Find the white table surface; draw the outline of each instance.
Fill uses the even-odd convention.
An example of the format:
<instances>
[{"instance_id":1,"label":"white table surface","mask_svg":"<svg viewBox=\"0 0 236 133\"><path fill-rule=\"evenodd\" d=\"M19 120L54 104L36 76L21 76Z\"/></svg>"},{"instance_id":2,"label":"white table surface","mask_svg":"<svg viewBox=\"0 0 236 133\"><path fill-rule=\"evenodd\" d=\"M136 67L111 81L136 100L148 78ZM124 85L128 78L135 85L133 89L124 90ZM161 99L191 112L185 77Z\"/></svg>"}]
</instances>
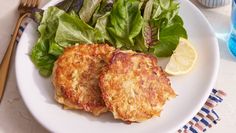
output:
<instances>
[{"instance_id":1,"label":"white table surface","mask_svg":"<svg viewBox=\"0 0 236 133\"><path fill-rule=\"evenodd\" d=\"M212 128L207 131L209 133L231 133L235 132L236 126L236 63L236 59L232 58L228 51L226 42L224 41L226 38L230 28L230 13L231 7L230 5L219 8L211 9L205 8L200 5L195 0L191 0L203 13L207 18L212 25L216 33L219 38L220 58L221 58L220 64L220 68L217 81L215 85L216 88L224 90L227 94L227 97L225 97L224 102L217 107L216 110L221 118L220 122ZM0 105L0 133L47 133L48 131L41 126L32 116L25 106L19 93L17 87L16 83L14 63L14 59L13 59L9 77L8 82L6 86L6 90L2 101ZM20 0L0 0L0 55L3 55L10 38L10 33L12 33L16 18L17 18L17 8ZM41 0L41 6L45 4L48 0ZM2 56L0 56L0 61L2 60Z\"/></svg>"}]
</instances>

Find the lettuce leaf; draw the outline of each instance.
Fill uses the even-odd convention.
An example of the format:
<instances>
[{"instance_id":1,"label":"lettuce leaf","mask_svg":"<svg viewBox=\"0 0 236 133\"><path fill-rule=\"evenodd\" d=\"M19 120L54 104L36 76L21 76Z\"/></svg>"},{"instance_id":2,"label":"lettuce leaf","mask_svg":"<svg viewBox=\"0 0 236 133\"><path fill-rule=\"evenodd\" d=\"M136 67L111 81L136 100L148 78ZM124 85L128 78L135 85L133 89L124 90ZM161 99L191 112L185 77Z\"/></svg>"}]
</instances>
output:
<instances>
[{"instance_id":1,"label":"lettuce leaf","mask_svg":"<svg viewBox=\"0 0 236 133\"><path fill-rule=\"evenodd\" d=\"M65 0L58 4L57 7L49 7L46 11L39 10L35 20L41 23L38 28L40 36L32 50L31 55L30 54L32 61L39 70L40 74L44 76L50 76L55 61L63 52L64 48L75 44L88 43L103 43L105 42L110 44L117 48L124 49L153 54L159 57L166 57L171 55L177 46L180 38L181 37L187 38L187 33L183 26L184 24L182 18L178 14L179 4L173 0L90 0Z\"/></svg>"},{"instance_id":2,"label":"lettuce leaf","mask_svg":"<svg viewBox=\"0 0 236 133\"><path fill-rule=\"evenodd\" d=\"M90 26L83 21L75 14L74 13L68 14L64 13L66 14L61 15L59 19L59 23L55 37L55 41L60 45L64 47L69 46L72 44L79 43L89 44L94 43L100 43L104 42L104 39L100 31Z\"/></svg>"},{"instance_id":3,"label":"lettuce leaf","mask_svg":"<svg viewBox=\"0 0 236 133\"><path fill-rule=\"evenodd\" d=\"M39 73L43 76L47 77L47 76L51 75L51 73L53 66L54 61L55 63L56 58L57 57L48 53L49 45L49 44L48 40L38 40L38 41L32 50L31 55L31 59L32 61L39 70Z\"/></svg>"},{"instance_id":4,"label":"lettuce leaf","mask_svg":"<svg viewBox=\"0 0 236 133\"><path fill-rule=\"evenodd\" d=\"M131 49L135 51L147 53L148 52L148 48L145 46L145 42L143 41L145 41L143 36L141 31L139 34L140 35L138 35L134 38L135 42L135 44Z\"/></svg>"},{"instance_id":5,"label":"lettuce leaf","mask_svg":"<svg viewBox=\"0 0 236 133\"><path fill-rule=\"evenodd\" d=\"M50 48L51 43L54 42L52 38L54 38L58 25L58 19L61 15L65 13L64 11L57 9L59 8L50 7L43 13L43 17L39 26L38 29L40 36L33 48L30 56L32 61L39 70L39 71L41 75L46 77L50 75L53 67L53 64L57 58L58 57L53 54L51 54L48 52L51 51L51 53L54 53L53 50L49 50ZM54 52L57 53L59 52Z\"/></svg>"},{"instance_id":6,"label":"lettuce leaf","mask_svg":"<svg viewBox=\"0 0 236 133\"><path fill-rule=\"evenodd\" d=\"M56 5L54 5L60 9L64 10L65 12L69 12L70 10L70 8L72 4L74 1L75 0L64 0L60 2Z\"/></svg>"},{"instance_id":7,"label":"lettuce leaf","mask_svg":"<svg viewBox=\"0 0 236 133\"><path fill-rule=\"evenodd\" d=\"M83 3L83 5L79 12L79 15L82 20L87 23L89 22L97 8L98 8L101 2L101 0L85 0Z\"/></svg>"},{"instance_id":8,"label":"lettuce leaf","mask_svg":"<svg viewBox=\"0 0 236 133\"><path fill-rule=\"evenodd\" d=\"M38 29L40 36L33 48L30 56L32 61L39 70L39 71L41 75L46 77L51 75L54 63L58 57L58 56L62 54L65 47L73 45L76 43L101 43L105 41L104 37L100 31L96 28L94 28L90 26L80 19L78 15L73 11L70 13L66 13L65 11L61 10L56 7L49 7L48 9L44 11L43 16L43 17L39 26Z\"/></svg>"},{"instance_id":9,"label":"lettuce leaf","mask_svg":"<svg viewBox=\"0 0 236 133\"><path fill-rule=\"evenodd\" d=\"M73 2L69 8L69 10L65 12L67 12L68 13L73 11L74 12L78 14L80 10L82 7L84 0L73 0ZM59 9L61 9L60 7Z\"/></svg>"},{"instance_id":10,"label":"lettuce leaf","mask_svg":"<svg viewBox=\"0 0 236 133\"><path fill-rule=\"evenodd\" d=\"M174 24L161 30L159 34L159 40L157 44L149 48L149 52L153 53L154 54L159 57L166 57L172 55L173 51L174 50L175 50L179 42L179 38L182 37L186 38L187 36L187 34L185 30L182 25L178 24Z\"/></svg>"},{"instance_id":11,"label":"lettuce leaf","mask_svg":"<svg viewBox=\"0 0 236 133\"><path fill-rule=\"evenodd\" d=\"M105 14L110 12L113 6L113 2L115 1L112 0L102 0L102 3L101 1L100 5L96 10L93 15L91 22L90 22L92 26L96 24L98 18L101 17L106 16Z\"/></svg>"},{"instance_id":12,"label":"lettuce leaf","mask_svg":"<svg viewBox=\"0 0 236 133\"><path fill-rule=\"evenodd\" d=\"M143 20L139 6L140 2L139 1L131 0L117 0L114 4L110 14L108 23L106 28L108 32L114 41L114 42L112 45L116 47L116 48L129 49L135 45L134 43L134 39L140 32L142 28Z\"/></svg>"},{"instance_id":13,"label":"lettuce leaf","mask_svg":"<svg viewBox=\"0 0 236 133\"><path fill-rule=\"evenodd\" d=\"M101 32L101 33L103 37L106 41L106 43L113 44L114 44L114 41L110 36L107 30L106 29L107 24L108 20L109 15L110 17L110 12L107 12L106 14L98 18L96 23L95 28L96 29Z\"/></svg>"},{"instance_id":14,"label":"lettuce leaf","mask_svg":"<svg viewBox=\"0 0 236 133\"><path fill-rule=\"evenodd\" d=\"M171 56L173 52L176 48L179 42L179 38L182 37L187 38L187 33L183 26L183 22L181 18L178 14L179 4L175 2L172 0L149 0L146 4L144 11L144 22L142 30L144 39L145 46L147 47L149 53L155 54L158 57L164 57Z\"/></svg>"}]
</instances>

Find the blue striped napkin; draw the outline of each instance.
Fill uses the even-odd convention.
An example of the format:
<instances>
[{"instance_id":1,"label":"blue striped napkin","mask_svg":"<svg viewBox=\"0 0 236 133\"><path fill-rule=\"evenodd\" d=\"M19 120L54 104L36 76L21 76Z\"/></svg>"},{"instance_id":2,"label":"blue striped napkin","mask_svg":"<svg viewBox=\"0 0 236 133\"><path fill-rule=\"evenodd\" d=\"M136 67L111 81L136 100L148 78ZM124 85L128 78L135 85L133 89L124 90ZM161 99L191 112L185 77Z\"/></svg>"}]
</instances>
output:
<instances>
[{"instance_id":1,"label":"blue striped napkin","mask_svg":"<svg viewBox=\"0 0 236 133\"><path fill-rule=\"evenodd\" d=\"M206 102L199 112L185 125L180 129L176 132L183 133L199 133L204 132L209 128L210 128L220 120L219 116L218 115L215 111L214 109L218 104L222 102L225 95L226 95L223 91L219 90L213 89L211 93ZM21 36L26 26L31 20L27 18L22 24L18 32L16 43L18 43Z\"/></svg>"},{"instance_id":2,"label":"blue striped napkin","mask_svg":"<svg viewBox=\"0 0 236 133\"><path fill-rule=\"evenodd\" d=\"M223 91L219 90L213 89L210 95L204 105L198 113L185 125L180 129L177 131L180 133L199 133L204 132L209 128L211 128L214 124L218 124L217 123L220 119L218 115L214 109L218 104L222 102L225 95L226 95Z\"/></svg>"}]
</instances>

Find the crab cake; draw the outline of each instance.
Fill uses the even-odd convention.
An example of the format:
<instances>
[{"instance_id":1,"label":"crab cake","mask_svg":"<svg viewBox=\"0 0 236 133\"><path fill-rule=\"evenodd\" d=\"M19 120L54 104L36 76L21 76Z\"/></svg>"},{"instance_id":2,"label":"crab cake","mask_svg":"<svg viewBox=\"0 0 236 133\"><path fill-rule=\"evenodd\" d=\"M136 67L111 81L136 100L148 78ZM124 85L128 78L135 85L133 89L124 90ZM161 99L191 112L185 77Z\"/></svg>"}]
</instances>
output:
<instances>
[{"instance_id":1,"label":"crab cake","mask_svg":"<svg viewBox=\"0 0 236 133\"><path fill-rule=\"evenodd\" d=\"M101 92L99 86L99 76L100 72L104 69L107 64L112 56L114 48L109 46L105 44L85 44L81 45L78 45L66 48L61 56L57 60L54 65L53 72L52 81L55 88L55 98L59 103L63 104L66 108L73 109L82 109L88 112L92 112L96 116L103 112L107 111L105 104L101 96Z\"/></svg>"},{"instance_id":2,"label":"crab cake","mask_svg":"<svg viewBox=\"0 0 236 133\"><path fill-rule=\"evenodd\" d=\"M146 120L155 116L159 116L162 110L165 103L168 99L176 96L175 92L171 87L169 80L163 70L158 66L157 62L157 58L151 55L144 54L140 53L116 51L113 56L107 69L101 74L100 79L99 85L101 89L103 98L107 107L113 114L116 119L120 119L124 121L131 122L140 122Z\"/></svg>"}]
</instances>

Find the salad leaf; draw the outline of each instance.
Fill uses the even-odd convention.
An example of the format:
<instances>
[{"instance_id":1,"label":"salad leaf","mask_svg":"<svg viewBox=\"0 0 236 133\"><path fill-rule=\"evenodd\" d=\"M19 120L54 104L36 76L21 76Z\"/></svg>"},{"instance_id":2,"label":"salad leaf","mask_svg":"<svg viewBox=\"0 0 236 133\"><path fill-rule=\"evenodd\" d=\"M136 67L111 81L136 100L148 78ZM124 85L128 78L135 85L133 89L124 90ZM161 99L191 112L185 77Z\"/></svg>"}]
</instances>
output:
<instances>
[{"instance_id":1,"label":"salad leaf","mask_svg":"<svg viewBox=\"0 0 236 133\"><path fill-rule=\"evenodd\" d=\"M74 12L78 13L81 8L83 4L83 1L85 0L64 0L55 5L55 7L59 8L59 9L63 10L68 13L73 11ZM37 24L41 24L40 23L42 19L44 10L37 8L33 8L31 11L31 16L30 16Z\"/></svg>"},{"instance_id":2,"label":"salad leaf","mask_svg":"<svg viewBox=\"0 0 236 133\"><path fill-rule=\"evenodd\" d=\"M110 14L108 11L106 14L101 17L100 16L97 20L96 26L95 24L95 29L96 29L101 32L101 33L103 37L107 42L108 43L113 44L114 42L114 41L110 36L107 30L106 29L107 24L108 20L108 18Z\"/></svg>"},{"instance_id":3,"label":"salad leaf","mask_svg":"<svg viewBox=\"0 0 236 133\"><path fill-rule=\"evenodd\" d=\"M159 40L158 44L150 47L149 52L153 53L154 54L159 57L166 57L172 55L173 51L177 46L179 42L179 38L182 37L186 38L187 36L187 34L184 28L180 24L177 24L170 26L160 31Z\"/></svg>"},{"instance_id":4,"label":"salad leaf","mask_svg":"<svg viewBox=\"0 0 236 133\"><path fill-rule=\"evenodd\" d=\"M83 5L79 12L79 15L82 20L87 23L89 22L97 8L99 7L101 0L85 0L83 3Z\"/></svg>"},{"instance_id":5,"label":"salad leaf","mask_svg":"<svg viewBox=\"0 0 236 133\"><path fill-rule=\"evenodd\" d=\"M32 50L31 55L30 54L32 61L39 70L40 74L44 76L50 76L55 61L63 52L64 48L75 44L88 43L103 43L105 42L110 44L117 48L124 49L153 54L159 57L163 57L170 56L178 45L179 39L181 37L187 38L187 33L183 25L184 24L182 18L178 14L179 4L173 0L90 0L64 0L55 6L51 7L44 11L40 10L36 10L33 14L37 22L40 23L38 29L40 36Z\"/></svg>"},{"instance_id":6,"label":"salad leaf","mask_svg":"<svg viewBox=\"0 0 236 133\"><path fill-rule=\"evenodd\" d=\"M78 14L79 12L82 7L84 0L73 0L73 2L70 7L69 9L70 10L66 12L72 12L73 11Z\"/></svg>"},{"instance_id":7,"label":"salad leaf","mask_svg":"<svg viewBox=\"0 0 236 133\"><path fill-rule=\"evenodd\" d=\"M111 0L102 0L102 2L100 4L99 8L97 8L93 15L91 25L95 25L97 21L98 18L104 16L105 16L106 13L110 12L113 6L113 2L115 1Z\"/></svg>"},{"instance_id":8,"label":"salad leaf","mask_svg":"<svg viewBox=\"0 0 236 133\"><path fill-rule=\"evenodd\" d=\"M148 48L145 46L145 42L143 41L145 41L143 36L141 31L139 34L139 35L134 38L135 42L135 44L133 48L132 46L132 50L136 50L135 51L147 53L148 52Z\"/></svg>"},{"instance_id":9,"label":"salad leaf","mask_svg":"<svg viewBox=\"0 0 236 133\"><path fill-rule=\"evenodd\" d=\"M52 55L55 55L56 57L62 54L64 49L64 48L59 45L54 41L53 41L49 43L50 45L49 44L49 49L48 53Z\"/></svg>"},{"instance_id":10,"label":"salad leaf","mask_svg":"<svg viewBox=\"0 0 236 133\"><path fill-rule=\"evenodd\" d=\"M59 23L55 37L55 41L60 45L64 47L69 46L72 44L79 43L100 43L104 42L104 39L101 33L101 32L96 29L95 29L84 22L74 13L70 14L65 14L61 15L59 19Z\"/></svg>"},{"instance_id":11,"label":"salad leaf","mask_svg":"<svg viewBox=\"0 0 236 133\"><path fill-rule=\"evenodd\" d=\"M66 14L65 13L64 11L54 7L50 7L44 12L42 20L38 28L38 30L40 33L40 38L44 39L48 39L52 38L55 34L58 26L58 23L59 19L58 19L62 14Z\"/></svg>"},{"instance_id":12,"label":"salad leaf","mask_svg":"<svg viewBox=\"0 0 236 133\"><path fill-rule=\"evenodd\" d=\"M145 21L145 22L142 29L143 34L145 42L144 42L146 47L148 48L152 46L157 45L159 42L160 37L159 39L160 29L158 23L153 20L148 20L150 21Z\"/></svg>"},{"instance_id":13,"label":"salad leaf","mask_svg":"<svg viewBox=\"0 0 236 133\"><path fill-rule=\"evenodd\" d=\"M59 8L50 7L43 13L43 17L39 26L38 29L40 36L37 42L34 46L31 53L31 59L32 61L39 70L40 74L44 76L48 76L51 74L53 66L53 64L57 58L54 54L50 54L49 51L52 53L53 50L49 50L50 48L54 48L54 46L52 47L50 47L52 41L51 40L55 35L58 24L58 19L61 15L65 13L64 11L57 9Z\"/></svg>"},{"instance_id":14,"label":"salad leaf","mask_svg":"<svg viewBox=\"0 0 236 133\"><path fill-rule=\"evenodd\" d=\"M169 0L160 0L160 6L165 9L168 9L170 7L171 1Z\"/></svg>"},{"instance_id":15,"label":"salad leaf","mask_svg":"<svg viewBox=\"0 0 236 133\"><path fill-rule=\"evenodd\" d=\"M58 56L62 54L65 47L72 45L76 43L99 43L104 42L104 37L100 31L96 28L94 28L90 26L80 19L78 15L73 11L69 14L64 11L59 9L56 7L49 7L48 9L44 11L43 16L43 17L39 26L38 29L40 36L33 48L30 56L32 61L39 70L40 74L45 77L50 76L52 71L53 65L56 60Z\"/></svg>"},{"instance_id":16,"label":"salad leaf","mask_svg":"<svg viewBox=\"0 0 236 133\"><path fill-rule=\"evenodd\" d=\"M177 15L179 6L178 3L177 3L172 0L149 0L146 4L146 6L144 12L144 22L142 31L145 42L144 40L145 45L148 49L148 52L154 54L159 57L166 57L172 55L173 52L177 46L179 42L179 38L182 37L187 38L187 33L183 26L183 22L181 18Z\"/></svg>"},{"instance_id":17,"label":"salad leaf","mask_svg":"<svg viewBox=\"0 0 236 133\"><path fill-rule=\"evenodd\" d=\"M53 66L54 61L55 63L56 57L54 55L48 54L49 44L48 40L39 40L36 44L32 50L31 55L31 59L32 61L39 70L39 73L43 76L47 77L47 76L51 75L52 70Z\"/></svg>"},{"instance_id":18,"label":"salad leaf","mask_svg":"<svg viewBox=\"0 0 236 133\"><path fill-rule=\"evenodd\" d=\"M83 4L84 0L64 0L55 5L57 7L62 10L63 10L68 13L72 11L73 11L77 13L79 12Z\"/></svg>"},{"instance_id":19,"label":"salad leaf","mask_svg":"<svg viewBox=\"0 0 236 133\"><path fill-rule=\"evenodd\" d=\"M152 12L153 8L153 2L154 4L153 0L148 0L150 1L146 2L143 15L144 20L146 20L146 21L151 19Z\"/></svg>"},{"instance_id":20,"label":"salad leaf","mask_svg":"<svg viewBox=\"0 0 236 133\"><path fill-rule=\"evenodd\" d=\"M34 21L35 22L38 24L41 22L43 16L43 12L45 12L41 9L36 8L32 9L32 12L30 16Z\"/></svg>"},{"instance_id":21,"label":"salad leaf","mask_svg":"<svg viewBox=\"0 0 236 133\"><path fill-rule=\"evenodd\" d=\"M107 25L107 30L114 40L114 44L113 45L118 48L129 49L134 46L134 41L133 39L138 35L142 28L143 21L139 7L140 2L139 1L129 0L117 0L114 4L110 15L109 18L109 22Z\"/></svg>"},{"instance_id":22,"label":"salad leaf","mask_svg":"<svg viewBox=\"0 0 236 133\"><path fill-rule=\"evenodd\" d=\"M60 9L64 10L65 12L69 12L71 6L74 1L75 0L64 0L60 2L56 5L54 5Z\"/></svg>"}]
</instances>

